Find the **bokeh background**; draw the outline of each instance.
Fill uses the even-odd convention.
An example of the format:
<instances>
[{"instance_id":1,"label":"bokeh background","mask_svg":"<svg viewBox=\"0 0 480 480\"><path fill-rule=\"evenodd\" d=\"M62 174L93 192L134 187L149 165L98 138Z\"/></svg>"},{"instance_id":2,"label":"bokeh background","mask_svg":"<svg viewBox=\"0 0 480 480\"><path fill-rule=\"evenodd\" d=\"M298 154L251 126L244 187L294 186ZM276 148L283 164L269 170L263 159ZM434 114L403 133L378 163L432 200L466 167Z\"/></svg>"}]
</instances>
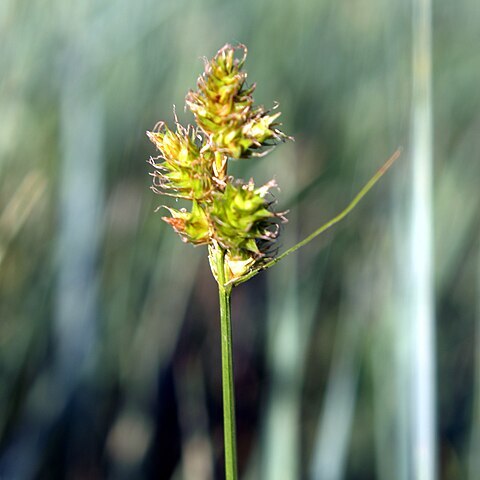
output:
<instances>
[{"instance_id":1,"label":"bokeh background","mask_svg":"<svg viewBox=\"0 0 480 480\"><path fill-rule=\"evenodd\" d=\"M219 327L216 285L210 275L205 249L183 245L154 209L167 201L150 191L148 156L155 153L144 132L161 119L173 123L173 103L182 122L192 122L191 115L183 110L184 98L203 68L202 56L211 57L224 43L245 43L250 50L246 66L250 82L257 82L256 101L268 106L279 100L285 131L296 138L262 159L238 162L233 173L260 183L275 177L279 185L278 206L291 211L279 247L293 244L340 211L397 146L404 148L401 159L351 216L320 239L233 292L234 351L240 472L242 480L342 479L433 479L434 475L417 476L414 466L417 447L436 454L439 479L480 479L480 46L480 2L435 0L431 10L432 42L424 58L433 65L431 101L420 105L433 112L433 143L424 137L434 164L424 180L434 188L431 202L432 242L411 228L415 210L412 195L416 142L415 113L418 102L412 54L418 33L414 14L417 2L386 0L243 0L164 0L0 1L0 478L5 479L223 479ZM410 317L410 291L418 288L410 250L417 239L432 259L433 326L423 345L416 343L418 326ZM425 413L413 391L420 380L431 400L429 442L419 443L414 426ZM434 365L429 374L417 360Z\"/></svg>"}]
</instances>

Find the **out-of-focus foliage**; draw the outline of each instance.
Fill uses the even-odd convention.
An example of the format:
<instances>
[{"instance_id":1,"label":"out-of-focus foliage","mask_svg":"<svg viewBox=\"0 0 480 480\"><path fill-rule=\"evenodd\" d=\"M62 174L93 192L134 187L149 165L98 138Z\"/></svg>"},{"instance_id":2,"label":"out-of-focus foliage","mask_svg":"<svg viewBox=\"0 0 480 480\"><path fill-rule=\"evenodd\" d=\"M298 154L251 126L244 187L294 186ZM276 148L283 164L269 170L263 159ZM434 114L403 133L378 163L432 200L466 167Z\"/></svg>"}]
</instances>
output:
<instances>
[{"instance_id":1,"label":"out-of-focus foliage","mask_svg":"<svg viewBox=\"0 0 480 480\"><path fill-rule=\"evenodd\" d=\"M402 266L402 215L405 210L410 135L412 18L409 4L384 0L342 1L325 0L273 1L86 1L78 2L1 0L0 11L0 478L173 478L198 479L221 478L222 443L219 332L215 284L208 271L205 248L182 245L154 211L162 201L149 190L148 157L156 154L145 134L159 118L172 119L172 103L184 124L193 120L183 109L185 92L194 87L204 56L210 57L226 42L248 45L248 73L258 84L254 100L267 106L279 99L285 129L297 142L280 147L266 159L242 161L233 166L234 175L264 183L274 175L282 189L278 194L279 210L290 209L289 223L283 227L281 244L288 247L342 209L368 177L399 146L406 148L403 160L344 224L315 244L232 293L240 470L245 478L282 480L271 471L291 472L284 479L309 478L319 457L337 458L345 479L403 479L402 411L397 410L402 385L397 382L399 344L410 334L394 323L399 306L397 278ZM480 137L479 47L480 4L475 0L458 3L437 0L433 12L434 191L438 440L442 478L458 479L470 468L471 479L479 478L468 454L480 434L477 328L479 324Z\"/></svg>"}]
</instances>

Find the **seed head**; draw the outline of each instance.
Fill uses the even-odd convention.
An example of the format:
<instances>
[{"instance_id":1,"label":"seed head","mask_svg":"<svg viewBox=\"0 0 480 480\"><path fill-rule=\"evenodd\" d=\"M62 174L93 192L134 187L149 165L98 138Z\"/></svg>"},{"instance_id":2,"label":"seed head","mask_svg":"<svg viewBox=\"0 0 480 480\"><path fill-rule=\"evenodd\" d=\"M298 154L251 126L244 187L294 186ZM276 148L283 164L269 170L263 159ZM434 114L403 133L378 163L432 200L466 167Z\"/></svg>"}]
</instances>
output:
<instances>
[{"instance_id":1,"label":"seed head","mask_svg":"<svg viewBox=\"0 0 480 480\"><path fill-rule=\"evenodd\" d=\"M195 117L197 124L217 150L234 159L245 158L258 155L258 150L272 145L288 137L277 128L276 120L281 113L271 114L261 106L253 106L253 93L256 85L246 86L247 74L242 70L247 54L247 48L241 44L235 47L226 44L215 56L212 60L206 62L204 73L197 80L197 91L191 91L187 94L186 103ZM241 53L239 59L235 56L237 52Z\"/></svg>"},{"instance_id":2,"label":"seed head","mask_svg":"<svg viewBox=\"0 0 480 480\"><path fill-rule=\"evenodd\" d=\"M169 211L172 217L161 217L165 222L171 225L174 230L179 234L184 242L189 242L195 245L207 244L210 242L209 225L208 218L204 210L195 201L193 202L191 212L187 212L185 209L179 210L166 207Z\"/></svg>"},{"instance_id":3,"label":"seed head","mask_svg":"<svg viewBox=\"0 0 480 480\"><path fill-rule=\"evenodd\" d=\"M225 281L239 278L252 268L257 267L274 253L274 243L278 235L279 223L286 220L283 214L275 213L272 208L273 203L267 199L270 190L276 183L272 181L260 187L255 187L253 180L247 183L235 179L227 174L228 160L257 156L279 141L289 138L278 129L276 121L280 114L268 112L261 106L254 106L252 95L256 85L246 86L246 73L242 70L248 49L242 45L235 46L225 45L212 60L206 61L205 71L197 81L198 90L187 93L186 103L195 116L197 127L182 127L175 116L176 130L171 130L162 121L147 135L161 153L158 157L149 159L154 168L152 189L156 192L192 201L191 211L166 207L170 213L170 217L162 217L180 236L183 241L198 245L208 245L211 259L220 248L225 260ZM215 262L211 262L213 275L217 278Z\"/></svg>"},{"instance_id":4,"label":"seed head","mask_svg":"<svg viewBox=\"0 0 480 480\"><path fill-rule=\"evenodd\" d=\"M212 152L206 151L202 152L197 144L198 140L197 133L194 128L190 126L186 129L177 123L175 133L165 123L160 122L152 132L147 132L147 135L161 153L160 157L150 158L150 163L156 170L151 174L154 178L153 189L158 193L162 193L180 198L200 201L210 194L212 190ZM160 159L164 162L156 163Z\"/></svg>"}]
</instances>

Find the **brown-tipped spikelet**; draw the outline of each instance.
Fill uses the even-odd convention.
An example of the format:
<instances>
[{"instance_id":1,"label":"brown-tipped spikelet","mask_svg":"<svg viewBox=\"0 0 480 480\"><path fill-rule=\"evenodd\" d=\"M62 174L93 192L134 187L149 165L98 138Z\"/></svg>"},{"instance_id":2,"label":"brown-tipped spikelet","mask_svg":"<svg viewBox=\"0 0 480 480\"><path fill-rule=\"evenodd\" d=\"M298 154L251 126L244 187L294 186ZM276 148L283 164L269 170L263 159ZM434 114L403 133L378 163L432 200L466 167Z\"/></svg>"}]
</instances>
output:
<instances>
[{"instance_id":1,"label":"brown-tipped spikelet","mask_svg":"<svg viewBox=\"0 0 480 480\"><path fill-rule=\"evenodd\" d=\"M163 218L181 237L183 241L196 245L207 244L211 253L221 248L225 255L225 277L227 281L240 277L272 255L272 247L278 235L278 223L285 220L282 214L274 213L265 197L275 182L270 182L257 189L252 180L246 184L227 175L228 160L257 156L264 149L290 137L278 130L276 121L280 113L272 114L260 106L254 106L252 96L255 86L246 87L246 73L242 70L247 54L247 47L225 45L212 60L206 62L205 71L197 81L198 90L189 92L186 97L186 103L194 115L198 128L181 126L176 119L176 130L170 130L164 122L158 123L152 132L146 132L161 154L149 160L155 171L150 174L154 177L152 189L156 192L192 201L191 210L167 208L172 216Z\"/></svg>"},{"instance_id":2,"label":"brown-tipped spikelet","mask_svg":"<svg viewBox=\"0 0 480 480\"><path fill-rule=\"evenodd\" d=\"M174 230L179 234L184 242L189 242L195 245L208 244L210 241L208 217L204 211L195 200L192 205L192 210L188 213L185 209L179 210L166 207L171 214L171 217L161 217L164 221L171 225Z\"/></svg>"},{"instance_id":3,"label":"brown-tipped spikelet","mask_svg":"<svg viewBox=\"0 0 480 480\"><path fill-rule=\"evenodd\" d=\"M166 124L161 121L152 132L147 132L147 135L161 153L160 157L150 159L150 163L156 169L152 174L154 181L153 189L158 193L162 193L180 198L200 201L210 194L212 190L212 152L201 152L197 142L197 134L194 128L190 126L186 129L177 123L176 133L170 130ZM159 159L163 159L161 164L155 162Z\"/></svg>"},{"instance_id":4,"label":"brown-tipped spikelet","mask_svg":"<svg viewBox=\"0 0 480 480\"><path fill-rule=\"evenodd\" d=\"M198 90L188 92L186 99L186 103L194 115L198 126L202 129L209 141L219 151L232 158L246 158L254 155L255 151L287 137L278 129L276 121L280 113L271 114L261 106L254 106L252 95L256 85L246 86L247 74L242 70L247 54L247 48L243 45L235 46L225 45L215 56L212 60L206 62L205 71L198 79L197 84ZM239 58L235 57L236 52L240 53Z\"/></svg>"}]
</instances>

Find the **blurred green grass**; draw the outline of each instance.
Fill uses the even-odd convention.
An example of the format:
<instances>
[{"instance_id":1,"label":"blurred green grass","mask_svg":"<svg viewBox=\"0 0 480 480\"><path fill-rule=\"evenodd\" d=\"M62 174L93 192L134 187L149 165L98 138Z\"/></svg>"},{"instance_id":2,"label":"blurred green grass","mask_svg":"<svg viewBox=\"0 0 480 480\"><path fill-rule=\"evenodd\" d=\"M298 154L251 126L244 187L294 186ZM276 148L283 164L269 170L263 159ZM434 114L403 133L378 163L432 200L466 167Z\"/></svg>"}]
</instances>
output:
<instances>
[{"instance_id":1,"label":"blurred green grass","mask_svg":"<svg viewBox=\"0 0 480 480\"><path fill-rule=\"evenodd\" d=\"M190 1L32 2L4 0L0 12L0 472L6 478L221 478L221 404L216 291L209 275L205 250L182 245L153 210L166 201L150 192L147 159L155 153L144 133L160 119L173 123L172 103L182 120L192 121L183 110L184 96L204 66L200 57L213 55L225 42L244 42L250 49L246 67L251 82L257 82L256 100L268 106L279 100L285 130L297 139L264 159L236 165L243 177L277 178L279 207L292 210L281 243L286 247L340 211L364 182L398 146L408 147L411 109L411 7L407 4L382 0L272 2ZM337 449L344 478L404 479L401 435L402 413L395 409L400 388L394 376L398 342L395 314L400 309L397 277L401 234L397 217L406 209L404 194L408 185L408 162L405 158L343 224L290 261L233 292L240 465L245 478L279 478L274 468L284 468L285 478L308 478L318 454L328 396L342 387L332 405L346 423L323 448ZM438 439L441 479L462 478L468 467L470 442L479 425L476 371L478 307L480 99L478 87L480 7L472 0L454 6L445 0L436 1L433 13L433 43L435 263L438 389Z\"/></svg>"}]
</instances>

